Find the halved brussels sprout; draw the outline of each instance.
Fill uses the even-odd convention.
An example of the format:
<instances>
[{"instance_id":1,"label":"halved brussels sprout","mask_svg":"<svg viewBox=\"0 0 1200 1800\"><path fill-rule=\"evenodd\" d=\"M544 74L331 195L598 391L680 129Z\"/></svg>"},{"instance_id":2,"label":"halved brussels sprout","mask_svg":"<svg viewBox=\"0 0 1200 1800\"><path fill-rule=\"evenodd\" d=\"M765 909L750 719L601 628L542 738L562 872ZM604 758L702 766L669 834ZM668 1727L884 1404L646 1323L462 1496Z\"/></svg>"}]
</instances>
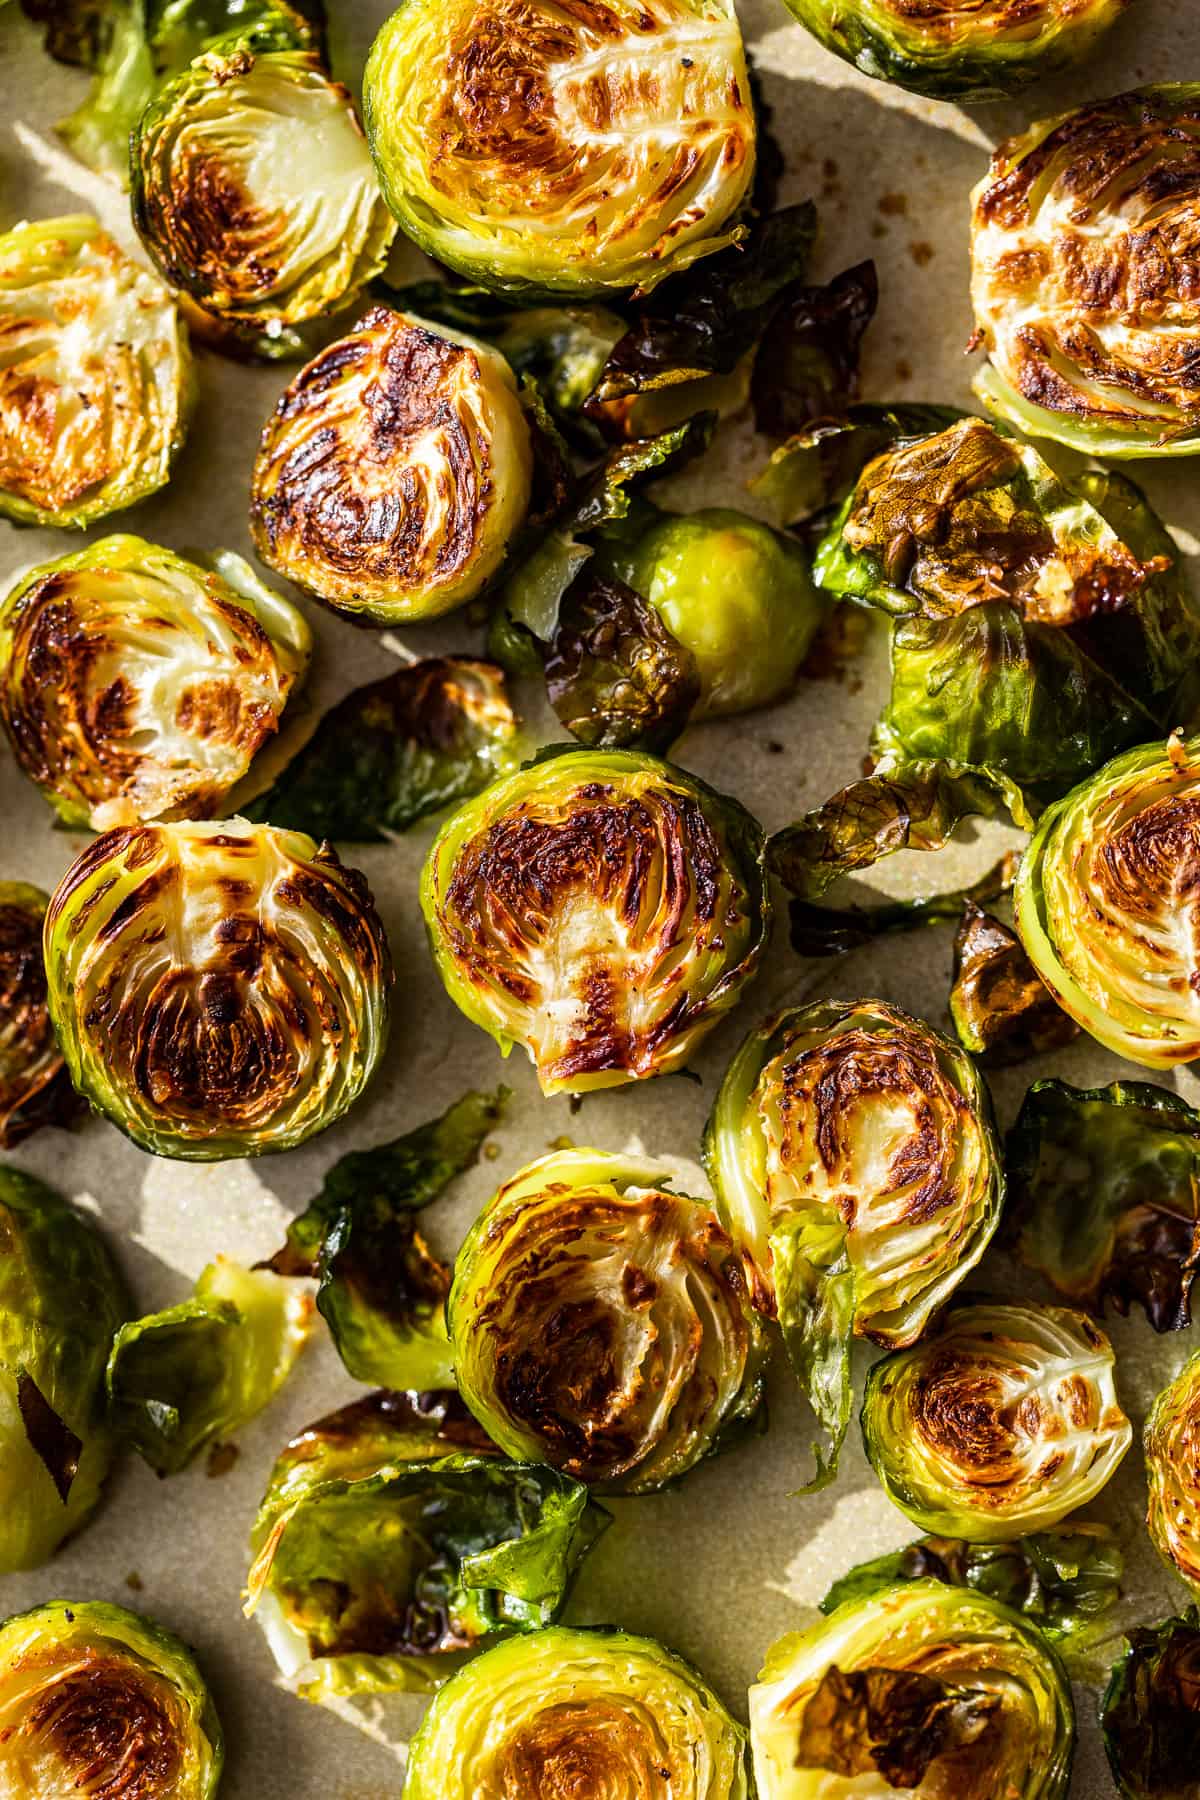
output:
<instances>
[{"instance_id":1,"label":"halved brussels sprout","mask_svg":"<svg viewBox=\"0 0 1200 1800\"><path fill-rule=\"evenodd\" d=\"M1078 1037L1080 1026L1063 1011L1030 962L1016 933L973 901L968 901L961 918L954 945L954 973L950 996L950 1009L957 1036L963 1047L988 1067L1004 1066L1063 1047Z\"/></svg>"},{"instance_id":2,"label":"halved brussels sprout","mask_svg":"<svg viewBox=\"0 0 1200 1800\"><path fill-rule=\"evenodd\" d=\"M508 1053L515 1042L527 1048L544 1094L586 1091L679 1070L758 969L770 921L761 829L740 805L666 762L634 752L553 749L459 808L446 823L428 855L421 882L421 902L437 965L451 999Z\"/></svg>"},{"instance_id":3,"label":"halved brussels sprout","mask_svg":"<svg viewBox=\"0 0 1200 1800\"><path fill-rule=\"evenodd\" d=\"M1067 1674L1046 1639L1002 1602L984 1594L931 1581L915 1581L843 1605L808 1630L788 1635L774 1645L749 1699L754 1768L761 1800L828 1800L844 1794L883 1795L899 1788L932 1800L944 1795L971 1800L1066 1800L1074 1745L1074 1710Z\"/></svg>"},{"instance_id":4,"label":"halved brussels sprout","mask_svg":"<svg viewBox=\"0 0 1200 1800\"><path fill-rule=\"evenodd\" d=\"M96 1506L114 1451L104 1407L104 1371L113 1334L130 1313L123 1285L103 1243L89 1221L49 1187L13 1167L0 1167L0 1572L32 1567L46 1560L66 1537L78 1530ZM3 1753L0 1749L0 1792L2 1788Z\"/></svg>"},{"instance_id":5,"label":"halved brussels sprout","mask_svg":"<svg viewBox=\"0 0 1200 1800\"><path fill-rule=\"evenodd\" d=\"M1113 1349L1106 1335L1085 1315L1063 1308L1023 1306L986 1302L954 1309L933 1335L876 1363L868 1375L862 1410L863 1439L869 1458L892 1503L926 1531L996 1543L1050 1528L1101 1492L1130 1446L1133 1431L1116 1398Z\"/></svg>"},{"instance_id":6,"label":"halved brussels sprout","mask_svg":"<svg viewBox=\"0 0 1200 1800\"><path fill-rule=\"evenodd\" d=\"M1200 820L1200 738L1184 742L1174 736L1116 757L1046 812L1021 863L1014 892L1018 930L1033 966L1061 1005L1090 1034L1113 1053L1149 1067L1168 1068L1200 1057L1200 983L1196 978L1196 891L1191 875Z\"/></svg>"},{"instance_id":7,"label":"halved brussels sprout","mask_svg":"<svg viewBox=\"0 0 1200 1800\"><path fill-rule=\"evenodd\" d=\"M829 49L868 75L934 98L974 102L991 101L1084 58L1123 12L1131 0L786 0L789 10Z\"/></svg>"},{"instance_id":8,"label":"halved brussels sprout","mask_svg":"<svg viewBox=\"0 0 1200 1800\"><path fill-rule=\"evenodd\" d=\"M6 343L0 374L0 513L20 523L80 528L148 497L167 482L175 456L182 444L191 412L192 378L186 332L171 295L156 278L124 254L93 217L73 216L20 224L0 237L0 330Z\"/></svg>"},{"instance_id":9,"label":"halved brussels sprout","mask_svg":"<svg viewBox=\"0 0 1200 1800\"><path fill-rule=\"evenodd\" d=\"M44 1125L69 1126L83 1108L69 1077L50 1021L41 936L49 896L31 885L0 881L0 1148L8 1149Z\"/></svg>"},{"instance_id":10,"label":"halved brussels sprout","mask_svg":"<svg viewBox=\"0 0 1200 1800\"><path fill-rule=\"evenodd\" d=\"M319 1421L288 1444L277 1462L254 1526L246 1612L257 1617L283 1676L307 1700L398 1690L429 1691L447 1678L482 1640L549 1625L560 1611L578 1565L609 1522L581 1484L556 1471L505 1461L452 1392L372 1394Z\"/></svg>"},{"instance_id":11,"label":"halved brussels sprout","mask_svg":"<svg viewBox=\"0 0 1200 1800\"><path fill-rule=\"evenodd\" d=\"M259 49L244 36L198 56L186 71L163 85L136 125L131 142L133 220L142 240L164 277L208 315L269 353L299 349L294 329L352 304L384 264L397 227L384 202L349 92L327 76L316 53L293 49Z\"/></svg>"},{"instance_id":12,"label":"halved brussels sprout","mask_svg":"<svg viewBox=\"0 0 1200 1800\"><path fill-rule=\"evenodd\" d=\"M51 1013L76 1087L142 1148L169 1157L203 1162L291 1149L331 1124L356 1100L374 1072L386 1040L392 972L386 940L363 876L302 834L235 820L116 828L95 840L68 870L49 903L45 942Z\"/></svg>"},{"instance_id":13,"label":"halved brussels sprout","mask_svg":"<svg viewBox=\"0 0 1200 1800\"><path fill-rule=\"evenodd\" d=\"M1100 1725L1115 1786L1122 1800L1194 1800L1200 1732L1200 1610L1192 1605L1182 1615L1127 1632L1128 1648L1114 1668L1100 1707Z\"/></svg>"},{"instance_id":14,"label":"halved brussels sprout","mask_svg":"<svg viewBox=\"0 0 1200 1800\"><path fill-rule=\"evenodd\" d=\"M539 1800L573 1800L577 1797L670 1795L670 1800L748 1800L746 1736L698 1671L656 1641L609 1629L579 1630L557 1627L494 1647L462 1670L433 1701L410 1747L404 1800L475 1800L483 1794L537 1796Z\"/></svg>"},{"instance_id":15,"label":"halved brussels sprout","mask_svg":"<svg viewBox=\"0 0 1200 1800\"><path fill-rule=\"evenodd\" d=\"M492 289L590 295L614 289L651 289L666 276L738 240L737 217L748 199L755 166L755 122L743 44L732 0L587 0L567 8L536 0L404 0L376 37L363 78L366 129L385 195L403 230L433 257Z\"/></svg>"},{"instance_id":16,"label":"halved brussels sprout","mask_svg":"<svg viewBox=\"0 0 1200 1800\"><path fill-rule=\"evenodd\" d=\"M987 1092L970 1058L931 1027L880 1001L822 1001L772 1017L748 1036L726 1072L706 1129L705 1158L722 1219L744 1252L755 1304L778 1319L789 1355L826 1438L825 1449L815 1447L817 1487L832 1479L848 1423L851 1400L850 1348L856 1334L889 1347L911 1345L982 1255L998 1223L1005 1185Z\"/></svg>"},{"instance_id":17,"label":"halved brussels sprout","mask_svg":"<svg viewBox=\"0 0 1200 1800\"><path fill-rule=\"evenodd\" d=\"M305 673L311 649L310 627L292 604L263 585L239 556L222 551L207 569L134 536L120 534L35 569L21 578L0 606L0 715L19 763L68 825L104 829L162 818L212 814L275 731L290 695Z\"/></svg>"},{"instance_id":18,"label":"halved brussels sprout","mask_svg":"<svg viewBox=\"0 0 1200 1800\"><path fill-rule=\"evenodd\" d=\"M205 1682L188 1647L155 1621L118 1606L94 1601L53 1601L7 1619L0 1627L0 1791L41 1800L65 1793L126 1800L211 1800L219 1785L224 1753L222 1729Z\"/></svg>"},{"instance_id":19,"label":"halved brussels sprout","mask_svg":"<svg viewBox=\"0 0 1200 1800\"><path fill-rule=\"evenodd\" d=\"M737 1249L707 1205L669 1190L669 1179L655 1163L593 1150L565 1150L543 1157L520 1171L487 1203L458 1255L446 1310L458 1384L467 1405L508 1455L550 1465L607 1492L648 1493L681 1476L747 1426L761 1405L764 1349Z\"/></svg>"},{"instance_id":20,"label":"halved brussels sprout","mask_svg":"<svg viewBox=\"0 0 1200 1800\"><path fill-rule=\"evenodd\" d=\"M1195 1353L1157 1397L1146 1423L1144 1445L1149 1497L1147 1520L1151 1539L1166 1562L1195 1593L1200 1596L1200 1352Z\"/></svg>"},{"instance_id":21,"label":"halved brussels sprout","mask_svg":"<svg viewBox=\"0 0 1200 1800\"><path fill-rule=\"evenodd\" d=\"M1200 126L1200 84L1178 83L1140 89L1044 120L996 148L989 173L975 190L972 230L972 293L979 343L990 359L974 386L988 407L1028 435L1050 438L1091 455L1114 458L1192 455L1200 451L1200 381L1193 352L1200 316L1200 304L1187 272L1189 250L1200 215L1200 177L1196 165Z\"/></svg>"},{"instance_id":22,"label":"halved brussels sprout","mask_svg":"<svg viewBox=\"0 0 1200 1800\"><path fill-rule=\"evenodd\" d=\"M325 349L294 378L264 429L252 481L251 525L256 547L267 564L349 617L384 625L441 615L479 594L497 572L529 506L532 474L531 434L512 373L496 351L376 305L361 318L352 332Z\"/></svg>"}]
</instances>

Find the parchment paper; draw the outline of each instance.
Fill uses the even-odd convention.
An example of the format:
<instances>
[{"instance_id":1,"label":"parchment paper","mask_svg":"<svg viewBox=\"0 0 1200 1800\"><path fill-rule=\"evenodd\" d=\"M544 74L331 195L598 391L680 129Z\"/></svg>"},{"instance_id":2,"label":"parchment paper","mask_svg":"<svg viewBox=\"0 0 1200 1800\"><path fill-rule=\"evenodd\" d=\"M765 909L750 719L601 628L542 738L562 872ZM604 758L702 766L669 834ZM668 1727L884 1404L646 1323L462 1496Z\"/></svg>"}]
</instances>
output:
<instances>
[{"instance_id":1,"label":"parchment paper","mask_svg":"<svg viewBox=\"0 0 1200 1800\"><path fill-rule=\"evenodd\" d=\"M372 1145L434 1114L468 1086L507 1082L516 1090L494 1160L485 1160L425 1217L437 1248L451 1253L494 1184L562 1136L606 1149L641 1148L670 1159L686 1189L706 1193L697 1147L717 1079L743 1032L771 1008L822 995L885 997L946 1028L952 928L939 926L825 963L795 958L780 916L765 972L696 1061L704 1085L677 1078L589 1097L574 1115L566 1099L543 1101L520 1052L506 1063L448 1001L430 963L416 901L417 874L433 831L426 827L395 847L354 847L343 854L366 871L387 927L399 975L390 1051L369 1093L342 1124L289 1155L200 1167L145 1156L99 1118L69 1134L43 1130L12 1157L98 1212L143 1311L175 1302L217 1251L250 1261L277 1248L286 1219L317 1191L324 1168L349 1149ZM865 349L864 398L969 403L967 198L995 141L1043 114L1146 81L1188 78L1200 66L1200 11L1193 0L1137 0L1098 59L1014 102L965 111L862 78L818 47L776 0L742 0L741 13L787 159L781 202L816 197L823 227L812 278L823 279L869 254L878 261L883 301ZM392 1800L402 1789L403 1744L421 1704L402 1696L344 1718L281 1691L263 1637L239 1612L247 1534L275 1452L297 1428L358 1392L320 1338L278 1402L242 1433L233 1472L211 1480L202 1467L161 1483L134 1457L115 1474L99 1516L46 1568L0 1579L0 1616L53 1597L110 1599L152 1612L195 1644L229 1737L225 1800ZM739 1716L768 1644L805 1623L834 1575L917 1534L879 1490L852 1427L837 1485L815 1497L791 1497L809 1473L807 1417L780 1357L774 1363L769 1433L698 1469L673 1493L614 1504L616 1522L584 1570L568 1618L655 1634L701 1665ZM774 830L855 776L886 687L884 644L877 636L847 681L809 682L773 710L689 730L674 758L744 801ZM290 370L245 367L199 352L199 413L166 493L90 532L126 528L175 548L230 546L248 555L247 486L257 434ZM126 199L76 164L53 134L52 123L79 101L85 81L47 59L12 4L0 9L0 229L20 219L91 208L132 249ZM82 841L52 829L50 810L0 746L0 875L53 887ZM1155 1620L1186 1603L1185 1589L1160 1567L1145 1536L1142 1461L1135 1447L1096 1510L1126 1534L1132 1616ZM318 647L307 702L318 709L395 665L388 643L309 605ZM1149 1401L1193 1349L1192 1333L1157 1339L1141 1316L1112 1321L1123 1401L1139 1428ZM656 491L668 504L739 503L765 452L743 420L724 426L707 464ZM870 885L896 893L952 884L982 870L1014 834L987 826L933 862L910 854L882 866ZM1051 1071L1083 1084L1139 1073L1088 1044L993 1078L1001 1123L1009 1122L1028 1082ZM1190 557L1199 551L1200 461L1136 469ZM354 84L387 0L332 0L337 71ZM0 585L21 567L81 547L79 534L15 529L0 520ZM1072 1800L1099 1800L1113 1791L1094 1726L1095 1694L1079 1690L1080 1747ZM403 649L418 654L478 647L478 633L458 617L403 632ZM1037 1285L994 1254L975 1285L1028 1294ZM1183 1073L1176 1085L1195 1101L1200 1083Z\"/></svg>"}]
</instances>

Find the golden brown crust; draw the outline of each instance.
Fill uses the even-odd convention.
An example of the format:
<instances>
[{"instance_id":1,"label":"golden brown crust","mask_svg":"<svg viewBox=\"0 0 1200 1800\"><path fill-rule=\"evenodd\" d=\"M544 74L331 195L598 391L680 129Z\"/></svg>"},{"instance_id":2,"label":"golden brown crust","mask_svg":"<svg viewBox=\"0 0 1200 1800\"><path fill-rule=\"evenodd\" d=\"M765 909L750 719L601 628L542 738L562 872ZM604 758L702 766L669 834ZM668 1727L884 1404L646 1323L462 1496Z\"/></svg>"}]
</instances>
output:
<instances>
[{"instance_id":1,"label":"golden brown crust","mask_svg":"<svg viewBox=\"0 0 1200 1800\"><path fill-rule=\"evenodd\" d=\"M142 1678L130 1662L107 1657L87 1647L70 1668L57 1675L36 1695L16 1730L25 1738L38 1739L69 1781L91 1800L156 1800L171 1792L182 1767L178 1721L150 1678Z\"/></svg>"}]
</instances>

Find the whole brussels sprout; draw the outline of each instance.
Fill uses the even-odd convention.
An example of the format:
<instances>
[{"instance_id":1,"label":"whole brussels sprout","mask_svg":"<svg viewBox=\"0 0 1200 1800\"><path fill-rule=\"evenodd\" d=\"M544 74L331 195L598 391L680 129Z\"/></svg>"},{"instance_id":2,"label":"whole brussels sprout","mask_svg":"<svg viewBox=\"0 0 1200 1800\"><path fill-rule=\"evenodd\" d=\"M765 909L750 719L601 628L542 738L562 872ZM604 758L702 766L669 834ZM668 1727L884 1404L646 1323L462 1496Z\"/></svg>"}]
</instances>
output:
<instances>
[{"instance_id":1,"label":"whole brussels sprout","mask_svg":"<svg viewBox=\"0 0 1200 1800\"><path fill-rule=\"evenodd\" d=\"M247 771L256 753L274 734L288 699L305 673L311 650L310 627L293 605L261 584L243 559L225 551L207 569L134 536L120 534L35 569L21 578L0 606L0 715L18 762L68 824L100 830L162 818L211 814Z\"/></svg>"},{"instance_id":2,"label":"whole brussels sprout","mask_svg":"<svg viewBox=\"0 0 1200 1800\"><path fill-rule=\"evenodd\" d=\"M1200 1480L1196 1447L1200 1441L1200 1352L1187 1361L1181 1371L1157 1396L1145 1427L1144 1446L1149 1495L1147 1519L1150 1535L1159 1553L1196 1595L1200 1596Z\"/></svg>"},{"instance_id":3,"label":"whole brussels sprout","mask_svg":"<svg viewBox=\"0 0 1200 1800\"><path fill-rule=\"evenodd\" d=\"M1113 1053L1149 1067L1168 1068L1200 1057L1200 997L1194 979L1191 922L1198 902L1191 874L1200 810L1200 738L1183 742L1174 736L1166 743L1151 743L1113 759L1046 812L1020 865L1014 895L1018 930L1032 964L1061 1005L1090 1034Z\"/></svg>"},{"instance_id":4,"label":"whole brussels sprout","mask_svg":"<svg viewBox=\"0 0 1200 1800\"><path fill-rule=\"evenodd\" d=\"M348 617L382 625L438 616L478 595L496 574L528 511L532 478L531 432L510 370L498 352L377 305L364 314L351 333L326 348L293 379L264 429L252 481L251 527L257 551L267 564Z\"/></svg>"},{"instance_id":5,"label":"whole brussels sprout","mask_svg":"<svg viewBox=\"0 0 1200 1800\"><path fill-rule=\"evenodd\" d=\"M1132 1430L1115 1394L1113 1349L1107 1337L1086 1315L1063 1308L987 1303L964 1306L949 1313L936 1333L875 1363L869 1374L861 1414L867 1454L891 1501L925 1531L994 1543L1049 1529L1101 1492L1130 1446Z\"/></svg>"},{"instance_id":6,"label":"whole brussels sprout","mask_svg":"<svg viewBox=\"0 0 1200 1800\"><path fill-rule=\"evenodd\" d=\"M918 1580L848 1601L808 1630L786 1636L773 1646L749 1700L754 1768L761 1800L823 1800L835 1794L889 1794L895 1789L970 1800L1066 1800L1076 1735L1070 1683L1057 1655L1040 1632L997 1598L965 1588Z\"/></svg>"},{"instance_id":7,"label":"whole brussels sprout","mask_svg":"<svg viewBox=\"0 0 1200 1800\"><path fill-rule=\"evenodd\" d=\"M744 49L732 0L588 0L567 9L539 0L404 0L376 37L364 74L365 125L385 196L402 229L433 257L490 289L592 297L616 289L650 290L662 279L737 240L737 218L749 196L755 165L755 122Z\"/></svg>"},{"instance_id":8,"label":"whole brussels sprout","mask_svg":"<svg viewBox=\"0 0 1200 1800\"><path fill-rule=\"evenodd\" d=\"M185 1160L216 1160L291 1149L339 1119L367 1085L386 1043L392 971L385 935L362 875L344 868L332 850L301 834L235 820L202 824L176 823L114 829L95 840L71 865L49 903L45 940L51 1014L78 1090L146 1151Z\"/></svg>"},{"instance_id":9,"label":"whole brussels sprout","mask_svg":"<svg viewBox=\"0 0 1200 1800\"><path fill-rule=\"evenodd\" d=\"M1193 1800L1196 1790L1197 1745L1200 1722L1200 1610L1191 1605L1182 1615L1127 1632L1127 1650L1115 1665L1100 1707L1100 1724L1114 1783L1122 1800Z\"/></svg>"},{"instance_id":10,"label":"whole brussels sprout","mask_svg":"<svg viewBox=\"0 0 1200 1800\"><path fill-rule=\"evenodd\" d=\"M990 171L973 193L972 252L976 340L990 360L974 385L989 408L1028 435L1053 439L1090 455L1118 458L1194 455L1200 450L1200 379L1193 352L1200 316L1200 302L1187 270L1200 212L1200 174L1195 153L1200 134L1200 83L1141 88L1043 121L996 148Z\"/></svg>"},{"instance_id":11,"label":"whole brussels sprout","mask_svg":"<svg viewBox=\"0 0 1200 1800\"><path fill-rule=\"evenodd\" d=\"M970 1058L931 1027L880 1001L824 1001L782 1013L748 1035L725 1075L706 1128L705 1157L721 1217L745 1256L755 1304L779 1321L785 1344L827 1440L816 1452L818 1486L833 1477L851 1412L850 1348L854 1335L891 1347L912 1344L982 1255L999 1221L1005 1184L987 1091Z\"/></svg>"},{"instance_id":12,"label":"whole brussels sprout","mask_svg":"<svg viewBox=\"0 0 1200 1800\"><path fill-rule=\"evenodd\" d=\"M166 279L189 296L202 312L269 355L300 348L294 329L350 305L384 265L396 228L381 194L350 95L327 76L315 52L290 48L260 50L246 37L226 40L162 86L134 129L131 143L133 220L143 243Z\"/></svg>"},{"instance_id":13,"label":"whole brussels sprout","mask_svg":"<svg viewBox=\"0 0 1200 1800\"><path fill-rule=\"evenodd\" d=\"M580 1630L556 1627L494 1647L462 1669L434 1700L410 1746L404 1800L474 1800L482 1794L538 1795L538 1800L574 1800L574 1796L669 1795L672 1800L747 1800L746 1735L696 1669L655 1641L610 1629Z\"/></svg>"},{"instance_id":14,"label":"whole brussels sprout","mask_svg":"<svg viewBox=\"0 0 1200 1800\"><path fill-rule=\"evenodd\" d=\"M0 1779L12 1794L121 1796L121 1800L210 1800L218 1788L223 1762L223 1732L203 1678L187 1646L155 1621L115 1605L98 1602L53 1601L7 1619L0 1627L0 1706L5 1722L0 1751Z\"/></svg>"},{"instance_id":15,"label":"whole brussels sprout","mask_svg":"<svg viewBox=\"0 0 1200 1800\"><path fill-rule=\"evenodd\" d=\"M0 881L0 1148L8 1149L44 1125L70 1125L82 1108L69 1076L50 1021L41 934L49 896L29 884Z\"/></svg>"},{"instance_id":16,"label":"whole brussels sprout","mask_svg":"<svg viewBox=\"0 0 1200 1800\"><path fill-rule=\"evenodd\" d=\"M66 1537L78 1530L96 1506L112 1460L113 1440L105 1417L104 1372L112 1337L129 1313L123 1286L103 1243L91 1224L52 1189L15 1168L0 1164L0 1572L32 1567L46 1560Z\"/></svg>"},{"instance_id":17,"label":"whole brussels sprout","mask_svg":"<svg viewBox=\"0 0 1200 1800\"><path fill-rule=\"evenodd\" d=\"M737 1249L707 1205L669 1191L663 1171L651 1162L585 1149L556 1152L521 1169L484 1208L457 1257L447 1311L457 1382L466 1402L497 1444L513 1457L546 1463L607 1492L649 1492L682 1475L751 1420L762 1402L763 1346Z\"/></svg>"},{"instance_id":18,"label":"whole brussels sprout","mask_svg":"<svg viewBox=\"0 0 1200 1800\"><path fill-rule=\"evenodd\" d=\"M544 1093L583 1092L678 1070L756 972L770 924L761 828L738 804L662 760L632 752L555 748L461 806L448 820L429 852L421 881L421 901L435 960L450 996L466 1015L494 1037L505 1055L517 1042L527 1049Z\"/></svg>"},{"instance_id":19,"label":"whole brussels sprout","mask_svg":"<svg viewBox=\"0 0 1200 1800\"><path fill-rule=\"evenodd\" d=\"M0 514L24 524L82 527L148 497L166 483L190 418L193 390L187 335L173 298L159 280L126 256L92 217L73 216L21 224L0 237L0 327L6 344L0 396Z\"/></svg>"}]
</instances>

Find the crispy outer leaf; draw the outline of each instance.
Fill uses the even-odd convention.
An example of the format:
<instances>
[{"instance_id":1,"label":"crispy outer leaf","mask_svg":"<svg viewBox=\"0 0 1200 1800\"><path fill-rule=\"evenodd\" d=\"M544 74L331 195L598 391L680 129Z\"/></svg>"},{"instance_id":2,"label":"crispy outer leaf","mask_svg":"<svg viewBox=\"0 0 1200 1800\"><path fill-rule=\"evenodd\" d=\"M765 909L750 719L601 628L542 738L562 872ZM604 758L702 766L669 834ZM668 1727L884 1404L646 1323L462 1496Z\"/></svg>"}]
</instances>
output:
<instances>
[{"instance_id":1,"label":"crispy outer leaf","mask_svg":"<svg viewBox=\"0 0 1200 1800\"><path fill-rule=\"evenodd\" d=\"M112 29L113 0L21 0L21 11L33 22L45 25L45 48L53 58L68 65L94 69L98 64L111 37Z\"/></svg>"},{"instance_id":2,"label":"crispy outer leaf","mask_svg":"<svg viewBox=\"0 0 1200 1800\"><path fill-rule=\"evenodd\" d=\"M988 1066L1006 1066L1065 1046L1079 1035L1080 1027L1061 1008L1032 965L1017 935L970 898L965 904L954 945L954 971L950 997L950 1011L960 1043Z\"/></svg>"},{"instance_id":3,"label":"crispy outer leaf","mask_svg":"<svg viewBox=\"0 0 1200 1800\"><path fill-rule=\"evenodd\" d=\"M780 445L750 485L751 491L775 510L780 523L801 524L830 508L842 504L869 460L901 440L920 438L944 430L964 416L958 408L902 404L891 406L860 404L849 407L843 417L818 419Z\"/></svg>"},{"instance_id":4,"label":"crispy outer leaf","mask_svg":"<svg viewBox=\"0 0 1200 1800\"><path fill-rule=\"evenodd\" d=\"M860 344L878 305L878 281L874 262L867 261L845 271L825 286L806 287L790 292L770 318L760 340L751 383L751 396L757 428L770 436L784 437L804 431L816 420L842 417L857 397Z\"/></svg>"},{"instance_id":5,"label":"crispy outer leaf","mask_svg":"<svg viewBox=\"0 0 1200 1800\"><path fill-rule=\"evenodd\" d=\"M837 954L856 949L879 937L957 918L963 908L998 899L1011 890L1019 857L1010 851L970 886L908 900L885 900L872 907L856 906L839 908L793 898L789 906L792 946L799 954L814 957Z\"/></svg>"},{"instance_id":6,"label":"crispy outer leaf","mask_svg":"<svg viewBox=\"0 0 1200 1800\"><path fill-rule=\"evenodd\" d=\"M17 1393L20 1415L28 1440L50 1475L60 1499L65 1506L79 1470L84 1441L58 1416L27 1370L21 1369L17 1377Z\"/></svg>"},{"instance_id":7,"label":"crispy outer leaf","mask_svg":"<svg viewBox=\"0 0 1200 1800\"><path fill-rule=\"evenodd\" d=\"M770 1238L777 1314L788 1357L808 1399L825 1442L812 1445L817 1472L798 1492L817 1492L834 1480L850 1416L852 1400L851 1349L856 1307L855 1276L847 1249L845 1223L831 1208L831 1217L816 1211L784 1218Z\"/></svg>"},{"instance_id":8,"label":"crispy outer leaf","mask_svg":"<svg viewBox=\"0 0 1200 1800\"><path fill-rule=\"evenodd\" d=\"M640 746L663 752L681 732L701 693L696 658L673 635L658 610L622 581L599 574L589 563L563 596L556 632L546 654L545 669L548 697L561 723L582 743L612 747Z\"/></svg>"},{"instance_id":9,"label":"crispy outer leaf","mask_svg":"<svg viewBox=\"0 0 1200 1800\"><path fill-rule=\"evenodd\" d=\"M1195 1800L1200 1791L1200 1609L1192 1605L1181 1615L1129 1632L1127 1652L1115 1667L1100 1709L1100 1725L1114 1780L1123 1800Z\"/></svg>"},{"instance_id":10,"label":"crispy outer leaf","mask_svg":"<svg viewBox=\"0 0 1200 1800\"><path fill-rule=\"evenodd\" d=\"M834 1664L826 1671L806 1705L800 1721L795 1767L802 1769L822 1769L847 1779L877 1773L892 1788L917 1789L934 1760L974 1744L988 1728L1002 1700L998 1694L954 1686L915 1670L869 1667L843 1671Z\"/></svg>"}]
</instances>

